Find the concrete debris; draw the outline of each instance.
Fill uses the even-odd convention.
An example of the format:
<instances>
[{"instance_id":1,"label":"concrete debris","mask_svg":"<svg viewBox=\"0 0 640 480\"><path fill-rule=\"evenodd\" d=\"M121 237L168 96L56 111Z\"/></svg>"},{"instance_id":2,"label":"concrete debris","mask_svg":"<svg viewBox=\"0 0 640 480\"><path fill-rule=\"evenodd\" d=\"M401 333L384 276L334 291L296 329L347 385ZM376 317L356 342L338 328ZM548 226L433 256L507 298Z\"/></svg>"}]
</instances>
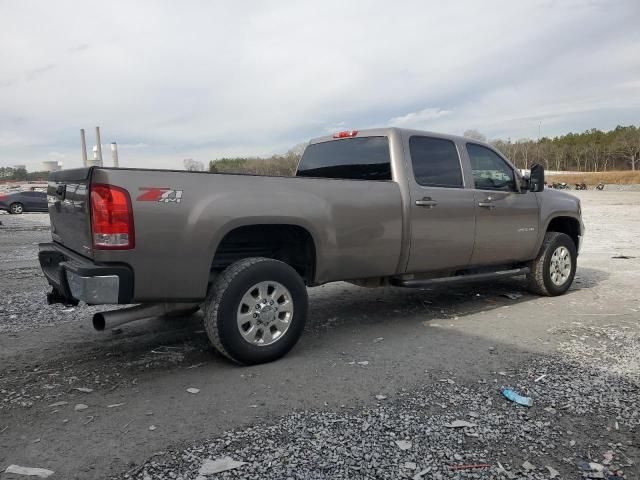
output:
<instances>
[{"instance_id":1,"label":"concrete debris","mask_svg":"<svg viewBox=\"0 0 640 480\"><path fill-rule=\"evenodd\" d=\"M89 393L93 392L93 389L85 387L76 387L75 390L76 390L83 393Z\"/></svg>"},{"instance_id":2,"label":"concrete debris","mask_svg":"<svg viewBox=\"0 0 640 480\"><path fill-rule=\"evenodd\" d=\"M491 465L484 463L479 463L477 464L465 464L455 465L449 466L449 470L454 471L471 470L486 469L491 467Z\"/></svg>"},{"instance_id":3,"label":"concrete debris","mask_svg":"<svg viewBox=\"0 0 640 480\"><path fill-rule=\"evenodd\" d=\"M395 440L394 442L402 451L411 449L412 445L412 443L411 441L403 440Z\"/></svg>"},{"instance_id":4,"label":"concrete debris","mask_svg":"<svg viewBox=\"0 0 640 480\"><path fill-rule=\"evenodd\" d=\"M421 470L419 473L418 473L412 477L412 480L422 480L424 475L425 475L431 471L431 469L429 468Z\"/></svg>"},{"instance_id":5,"label":"concrete debris","mask_svg":"<svg viewBox=\"0 0 640 480\"><path fill-rule=\"evenodd\" d=\"M527 461L526 461L522 464L522 468L526 471L531 471L536 470L536 467L534 465Z\"/></svg>"},{"instance_id":6,"label":"concrete debris","mask_svg":"<svg viewBox=\"0 0 640 480\"><path fill-rule=\"evenodd\" d=\"M198 473L202 476L206 475L210 475L238 468L246 464L246 462L238 461L234 460L230 457L222 457L215 460L207 459L204 461Z\"/></svg>"},{"instance_id":7,"label":"concrete debris","mask_svg":"<svg viewBox=\"0 0 640 480\"><path fill-rule=\"evenodd\" d=\"M125 405L125 403L115 403L117 404L113 404L107 405L107 408L114 408L119 407Z\"/></svg>"},{"instance_id":8,"label":"concrete debris","mask_svg":"<svg viewBox=\"0 0 640 480\"><path fill-rule=\"evenodd\" d=\"M377 343L383 341L384 339L384 337L378 337L373 340L373 343Z\"/></svg>"},{"instance_id":9,"label":"concrete debris","mask_svg":"<svg viewBox=\"0 0 640 480\"><path fill-rule=\"evenodd\" d=\"M404 466L405 469L412 470L416 470L417 468L417 464L413 462L405 462L403 466Z\"/></svg>"},{"instance_id":10,"label":"concrete debris","mask_svg":"<svg viewBox=\"0 0 640 480\"><path fill-rule=\"evenodd\" d=\"M5 473L10 473L20 475L31 476L35 476L41 478L47 478L55 473L54 471L42 468L26 467L11 464L6 468Z\"/></svg>"},{"instance_id":11,"label":"concrete debris","mask_svg":"<svg viewBox=\"0 0 640 480\"><path fill-rule=\"evenodd\" d=\"M472 428L477 427L477 424L463 420L456 420L452 422L444 424L445 427L452 428Z\"/></svg>"},{"instance_id":12,"label":"concrete debris","mask_svg":"<svg viewBox=\"0 0 640 480\"><path fill-rule=\"evenodd\" d=\"M375 398L378 400L384 400L388 397L386 396L381 394L377 394L376 396L375 394Z\"/></svg>"},{"instance_id":13,"label":"concrete debris","mask_svg":"<svg viewBox=\"0 0 640 480\"><path fill-rule=\"evenodd\" d=\"M85 410L89 408L86 404L76 404L74 408L75 411L81 411Z\"/></svg>"},{"instance_id":14,"label":"concrete debris","mask_svg":"<svg viewBox=\"0 0 640 480\"><path fill-rule=\"evenodd\" d=\"M148 427L149 431L154 431L158 428L154 425L151 425Z\"/></svg>"},{"instance_id":15,"label":"concrete debris","mask_svg":"<svg viewBox=\"0 0 640 480\"><path fill-rule=\"evenodd\" d=\"M549 471L550 479L554 479L556 477L560 475L560 473L552 467L550 466L545 466L545 468Z\"/></svg>"},{"instance_id":16,"label":"concrete debris","mask_svg":"<svg viewBox=\"0 0 640 480\"><path fill-rule=\"evenodd\" d=\"M200 389L196 388L187 388L186 392L193 394L198 394L200 391Z\"/></svg>"}]
</instances>

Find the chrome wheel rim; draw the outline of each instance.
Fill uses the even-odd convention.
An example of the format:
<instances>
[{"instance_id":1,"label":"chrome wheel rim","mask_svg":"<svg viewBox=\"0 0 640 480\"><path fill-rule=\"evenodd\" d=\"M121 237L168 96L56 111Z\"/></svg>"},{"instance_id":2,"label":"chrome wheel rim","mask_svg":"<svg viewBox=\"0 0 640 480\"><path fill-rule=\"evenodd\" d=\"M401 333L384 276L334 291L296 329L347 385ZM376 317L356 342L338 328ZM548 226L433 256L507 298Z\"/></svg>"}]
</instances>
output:
<instances>
[{"instance_id":1,"label":"chrome wheel rim","mask_svg":"<svg viewBox=\"0 0 640 480\"><path fill-rule=\"evenodd\" d=\"M14 205L13 208L13 212L17 214L18 214L22 213L23 209L24 208L20 205Z\"/></svg>"},{"instance_id":2,"label":"chrome wheel rim","mask_svg":"<svg viewBox=\"0 0 640 480\"><path fill-rule=\"evenodd\" d=\"M571 261L571 255L568 249L564 246L560 246L552 254L550 262L550 277L554 285L559 286L564 285L567 281L571 273L572 266Z\"/></svg>"},{"instance_id":3,"label":"chrome wheel rim","mask_svg":"<svg viewBox=\"0 0 640 480\"><path fill-rule=\"evenodd\" d=\"M243 296L237 311L237 325L242 338L250 344L258 346L266 346L271 345L283 338L290 326L294 310L293 300L290 292L284 285L274 281L264 281L256 284L249 288Z\"/></svg>"}]
</instances>

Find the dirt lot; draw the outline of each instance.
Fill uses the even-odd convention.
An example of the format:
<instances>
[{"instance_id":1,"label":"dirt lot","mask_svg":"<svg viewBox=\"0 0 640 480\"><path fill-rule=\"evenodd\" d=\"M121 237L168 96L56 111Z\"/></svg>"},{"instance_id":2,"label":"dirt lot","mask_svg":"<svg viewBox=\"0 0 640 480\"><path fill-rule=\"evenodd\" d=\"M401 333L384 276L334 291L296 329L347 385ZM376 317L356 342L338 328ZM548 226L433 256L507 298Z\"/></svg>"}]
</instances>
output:
<instances>
[{"instance_id":1,"label":"dirt lot","mask_svg":"<svg viewBox=\"0 0 640 480\"><path fill-rule=\"evenodd\" d=\"M98 308L47 306L43 300L47 289L36 262L37 243L49 240L47 215L0 216L0 472L11 464L54 470L52 479L91 478L187 479L228 478L615 478L640 479L640 287L640 192L580 192L587 234L579 261L577 279L567 296L543 299L526 293L520 278L487 284L423 290L365 289L341 283L310 289L310 325L297 347L281 362L239 369L211 351L199 317L132 323L115 332L93 332L89 318ZM203 461L224 456L247 463L226 473L207 475ZM532 408L515 405L501 396L500 386L508 386L533 398ZM23 477L0 473L0 480ZM507 293L522 293L520 298L506 298Z\"/></svg>"}]
</instances>

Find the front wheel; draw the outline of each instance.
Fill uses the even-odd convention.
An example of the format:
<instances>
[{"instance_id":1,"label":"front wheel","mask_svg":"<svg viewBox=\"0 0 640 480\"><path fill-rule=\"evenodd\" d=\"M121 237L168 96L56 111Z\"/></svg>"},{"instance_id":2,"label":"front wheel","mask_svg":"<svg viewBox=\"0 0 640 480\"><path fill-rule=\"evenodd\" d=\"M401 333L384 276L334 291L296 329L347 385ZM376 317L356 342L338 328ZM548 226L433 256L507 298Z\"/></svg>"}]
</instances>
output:
<instances>
[{"instance_id":1,"label":"front wheel","mask_svg":"<svg viewBox=\"0 0 640 480\"><path fill-rule=\"evenodd\" d=\"M10 213L13 214L22 214L24 210L23 204L17 202L16 203L12 203L10 206Z\"/></svg>"},{"instance_id":2,"label":"front wheel","mask_svg":"<svg viewBox=\"0 0 640 480\"><path fill-rule=\"evenodd\" d=\"M575 275L577 255L576 245L568 235L558 232L547 232L537 258L529 263L530 272L527 276L530 291L540 295L555 296L563 294L568 290L572 283Z\"/></svg>"},{"instance_id":3,"label":"front wheel","mask_svg":"<svg viewBox=\"0 0 640 480\"><path fill-rule=\"evenodd\" d=\"M308 300L306 287L302 279L294 269L283 262L266 258L247 258L239 261L226 268L217 278L208 295L204 305L205 317L205 329L211 342L218 351L237 363L248 365L270 362L282 357L291 350L302 334L306 320Z\"/></svg>"}]
</instances>

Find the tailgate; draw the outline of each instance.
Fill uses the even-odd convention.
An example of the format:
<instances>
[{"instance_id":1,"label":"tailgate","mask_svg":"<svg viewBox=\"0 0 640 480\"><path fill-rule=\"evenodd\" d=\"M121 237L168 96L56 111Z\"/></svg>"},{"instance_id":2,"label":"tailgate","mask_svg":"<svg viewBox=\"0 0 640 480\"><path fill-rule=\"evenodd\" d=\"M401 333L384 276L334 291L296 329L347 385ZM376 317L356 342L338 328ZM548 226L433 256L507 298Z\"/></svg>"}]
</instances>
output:
<instances>
[{"instance_id":1,"label":"tailgate","mask_svg":"<svg viewBox=\"0 0 640 480\"><path fill-rule=\"evenodd\" d=\"M63 245L73 251L87 257L93 257L92 247L89 202L89 187L92 168L82 168L54 172L50 173L47 193L48 197L48 207L51 223L53 241Z\"/></svg>"}]
</instances>

